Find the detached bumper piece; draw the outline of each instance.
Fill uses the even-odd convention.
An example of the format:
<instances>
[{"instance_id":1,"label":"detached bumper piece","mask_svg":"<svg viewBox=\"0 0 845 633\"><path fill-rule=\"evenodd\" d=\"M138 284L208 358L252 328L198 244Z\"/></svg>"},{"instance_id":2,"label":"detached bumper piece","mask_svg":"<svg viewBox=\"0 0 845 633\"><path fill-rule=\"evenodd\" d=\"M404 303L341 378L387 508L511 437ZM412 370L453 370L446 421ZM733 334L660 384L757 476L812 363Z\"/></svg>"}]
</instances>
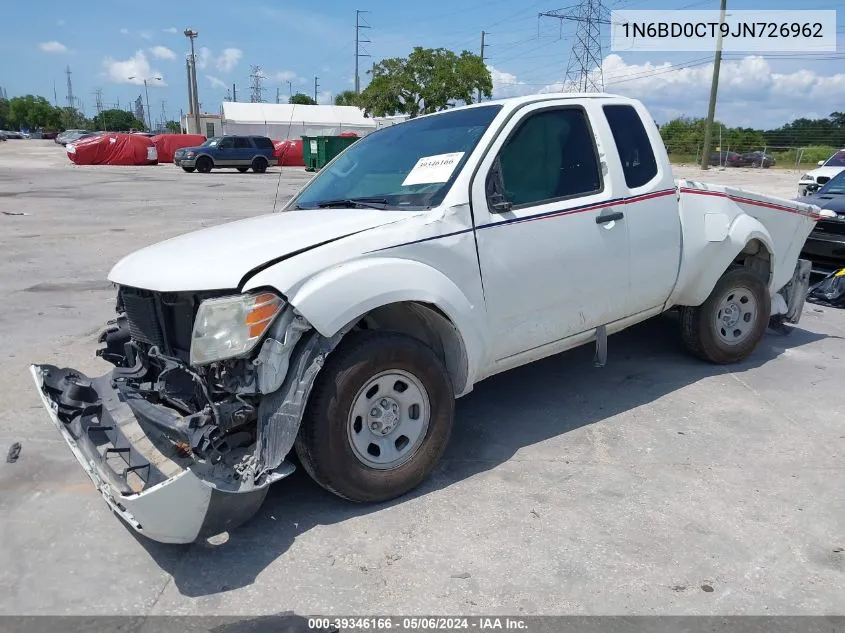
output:
<instances>
[{"instance_id":1,"label":"detached bumper piece","mask_svg":"<svg viewBox=\"0 0 845 633\"><path fill-rule=\"evenodd\" d=\"M157 434L155 428L141 422L119 387L119 370L92 380L78 371L46 365L31 365L31 371L43 403L52 421L109 506L136 531L156 541L167 543L189 543L233 529L253 516L267 495L267 485L244 490L219 488L196 474L192 457Z\"/></svg>"}]
</instances>

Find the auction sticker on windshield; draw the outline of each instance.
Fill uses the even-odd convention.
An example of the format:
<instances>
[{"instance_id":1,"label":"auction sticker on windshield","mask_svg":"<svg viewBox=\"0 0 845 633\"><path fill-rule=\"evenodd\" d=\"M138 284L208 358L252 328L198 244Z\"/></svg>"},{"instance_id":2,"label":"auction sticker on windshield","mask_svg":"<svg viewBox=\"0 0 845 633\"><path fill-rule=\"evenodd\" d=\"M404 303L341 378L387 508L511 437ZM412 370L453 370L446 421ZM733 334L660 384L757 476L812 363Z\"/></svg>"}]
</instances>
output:
<instances>
[{"instance_id":1,"label":"auction sticker on windshield","mask_svg":"<svg viewBox=\"0 0 845 633\"><path fill-rule=\"evenodd\" d=\"M443 183L448 181L465 152L456 152L452 153L421 157L406 177L401 186L435 183Z\"/></svg>"}]
</instances>

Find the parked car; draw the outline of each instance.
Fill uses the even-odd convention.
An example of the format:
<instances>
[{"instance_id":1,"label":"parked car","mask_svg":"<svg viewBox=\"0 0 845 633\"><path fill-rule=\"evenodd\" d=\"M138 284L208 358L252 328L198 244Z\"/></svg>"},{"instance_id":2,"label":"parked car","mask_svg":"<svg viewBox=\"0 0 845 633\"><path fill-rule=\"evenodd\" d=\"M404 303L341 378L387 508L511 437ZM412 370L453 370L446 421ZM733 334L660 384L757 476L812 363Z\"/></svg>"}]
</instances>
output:
<instances>
[{"instance_id":1,"label":"parked car","mask_svg":"<svg viewBox=\"0 0 845 633\"><path fill-rule=\"evenodd\" d=\"M57 136L56 141L59 144L64 146L81 138L93 134L87 130L77 129L71 129L73 130L68 130Z\"/></svg>"},{"instance_id":2,"label":"parked car","mask_svg":"<svg viewBox=\"0 0 845 633\"><path fill-rule=\"evenodd\" d=\"M256 173L264 173L268 167L277 164L273 143L269 138L262 136L242 136L228 135L209 139L201 147L189 149L182 159L180 165L187 172L197 171L201 173L207 173L216 168L235 168L242 173L251 168Z\"/></svg>"},{"instance_id":3,"label":"parked car","mask_svg":"<svg viewBox=\"0 0 845 633\"><path fill-rule=\"evenodd\" d=\"M485 378L595 340L598 364L604 364L607 336L673 307L680 311L681 339L694 356L718 364L739 362L752 354L773 316L797 323L809 282L809 265L792 245L805 240L818 218L818 207L737 189L674 179L654 118L638 100L609 95L544 94L455 108L384 128L360 139L328 164L278 212L208 228L153 245L124 257L107 276L118 287L115 318L101 335L98 356L116 365L110 373L92 380L76 370L34 364L30 370L50 418L110 507L136 531L160 542L185 543L230 531L257 512L270 486L296 469L288 456L293 448L306 472L327 490L354 502L380 502L402 495L422 483L445 452L454 419L454 400Z\"/></svg>"},{"instance_id":4,"label":"parked car","mask_svg":"<svg viewBox=\"0 0 845 633\"><path fill-rule=\"evenodd\" d=\"M3 130L3 135L9 140L15 139L13 140L21 140L25 138L22 132L17 131L7 130Z\"/></svg>"},{"instance_id":5,"label":"parked car","mask_svg":"<svg viewBox=\"0 0 845 633\"><path fill-rule=\"evenodd\" d=\"M815 272L827 273L845 267L845 171L841 171L821 187L817 184L807 185L810 191L806 197L797 198L801 201L821 207L821 217L808 237L802 251L802 256L811 261Z\"/></svg>"},{"instance_id":6,"label":"parked car","mask_svg":"<svg viewBox=\"0 0 845 633\"><path fill-rule=\"evenodd\" d=\"M7 138L4 131L0 130L0 142L8 140L7 139Z\"/></svg>"},{"instance_id":7,"label":"parked car","mask_svg":"<svg viewBox=\"0 0 845 633\"><path fill-rule=\"evenodd\" d=\"M845 149L844 147L827 159L818 162L819 168L808 172L801 176L799 183L799 195L803 196L807 194L807 188L811 185L824 185L833 177L845 170Z\"/></svg>"},{"instance_id":8,"label":"parked car","mask_svg":"<svg viewBox=\"0 0 845 633\"><path fill-rule=\"evenodd\" d=\"M712 153L710 159L710 164L716 166L741 167L746 166L750 164L743 156L736 152L722 151L723 152Z\"/></svg>"},{"instance_id":9,"label":"parked car","mask_svg":"<svg viewBox=\"0 0 845 633\"><path fill-rule=\"evenodd\" d=\"M742 154L742 158L746 163L748 165L758 168L768 168L776 164L776 160L774 156L760 151L755 151Z\"/></svg>"}]
</instances>

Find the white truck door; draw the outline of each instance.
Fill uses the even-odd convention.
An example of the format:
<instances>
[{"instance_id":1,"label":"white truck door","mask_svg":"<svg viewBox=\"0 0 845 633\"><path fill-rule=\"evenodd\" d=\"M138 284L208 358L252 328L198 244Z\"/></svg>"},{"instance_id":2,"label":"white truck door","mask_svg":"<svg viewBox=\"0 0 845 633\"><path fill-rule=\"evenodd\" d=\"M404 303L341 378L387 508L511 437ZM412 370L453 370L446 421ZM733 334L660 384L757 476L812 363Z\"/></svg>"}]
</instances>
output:
<instances>
[{"instance_id":1,"label":"white truck door","mask_svg":"<svg viewBox=\"0 0 845 633\"><path fill-rule=\"evenodd\" d=\"M625 316L629 287L629 241L622 203L618 202L614 178L600 158L605 152L600 139L609 137L606 123L596 105L562 100L537 103L518 110L504 127L480 163L472 185L472 205L483 288L488 312L493 362L555 342ZM596 130L593 121L598 118L603 130Z\"/></svg>"},{"instance_id":2,"label":"white truck door","mask_svg":"<svg viewBox=\"0 0 845 633\"><path fill-rule=\"evenodd\" d=\"M624 210L630 241L630 264L631 292L628 307L632 315L660 306L669 298L677 278L681 252L681 231L677 193L664 145L657 129L645 108L627 103L610 103L601 105L614 141L614 146L609 148L608 158L611 165L621 165L625 201Z\"/></svg>"}]
</instances>

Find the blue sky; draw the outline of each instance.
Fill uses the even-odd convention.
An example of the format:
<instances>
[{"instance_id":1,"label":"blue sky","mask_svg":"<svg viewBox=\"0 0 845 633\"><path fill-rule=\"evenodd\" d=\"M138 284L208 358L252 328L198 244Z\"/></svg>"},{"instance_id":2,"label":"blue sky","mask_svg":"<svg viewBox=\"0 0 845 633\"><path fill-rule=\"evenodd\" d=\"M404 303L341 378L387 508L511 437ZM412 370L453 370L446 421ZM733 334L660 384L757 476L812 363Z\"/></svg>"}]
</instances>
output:
<instances>
[{"instance_id":1,"label":"blue sky","mask_svg":"<svg viewBox=\"0 0 845 633\"><path fill-rule=\"evenodd\" d=\"M333 94L353 87L355 8L369 10L366 51L373 57L361 61L363 68L379 58L406 55L414 45L477 51L482 30L488 31L486 56L494 78L494 97L553 90L564 75L575 25L537 17L538 12L562 8L577 3L524 0L429 0L424 4L363 0L358 5L341 1L257 0L247 3L207 0L203 3L123 0L95 1L38 0L38 11L23 2L5 8L3 34L0 44L0 84L10 96L32 93L53 99L54 83L60 104L66 101L66 65L72 68L73 89L89 117L95 110L95 90L100 89L105 107L134 100L144 89L128 77L161 75L163 82L153 82L148 94L154 119L160 118L162 99L169 119L187 107L185 56L190 47L182 32L186 26L198 30L200 100L204 110L215 112L234 81L240 100L248 100L250 65L260 65L264 72L265 100L274 101L278 87L284 100L290 87L313 95L315 74L319 77L320 102L329 102ZM838 9L838 54L823 56L727 55L723 67L718 116L731 125L776 125L800 116L824 116L845 106L845 0L810 0L802 9ZM642 98L660 122L681 114L699 116L705 113L711 66L705 53L610 53L609 30L603 30L605 90ZM650 9L688 8L717 10L719 1L606 0L611 8ZM783 0L727 0L730 9L795 9L794 2Z\"/></svg>"}]
</instances>

